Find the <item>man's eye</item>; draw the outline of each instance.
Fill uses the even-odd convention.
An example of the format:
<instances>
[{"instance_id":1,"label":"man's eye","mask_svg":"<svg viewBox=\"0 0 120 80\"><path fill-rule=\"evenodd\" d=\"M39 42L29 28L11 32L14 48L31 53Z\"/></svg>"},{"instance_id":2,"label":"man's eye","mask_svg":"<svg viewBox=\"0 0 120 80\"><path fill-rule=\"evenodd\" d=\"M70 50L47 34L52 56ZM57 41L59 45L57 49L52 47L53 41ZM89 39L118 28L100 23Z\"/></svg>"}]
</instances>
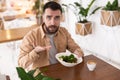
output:
<instances>
[{"instance_id":1,"label":"man's eye","mask_svg":"<svg viewBox=\"0 0 120 80\"><path fill-rule=\"evenodd\" d=\"M60 16L58 16L54 18L56 19L54 20L60 20Z\"/></svg>"},{"instance_id":2,"label":"man's eye","mask_svg":"<svg viewBox=\"0 0 120 80\"><path fill-rule=\"evenodd\" d=\"M52 17L48 16L47 19L50 20L51 18Z\"/></svg>"}]
</instances>

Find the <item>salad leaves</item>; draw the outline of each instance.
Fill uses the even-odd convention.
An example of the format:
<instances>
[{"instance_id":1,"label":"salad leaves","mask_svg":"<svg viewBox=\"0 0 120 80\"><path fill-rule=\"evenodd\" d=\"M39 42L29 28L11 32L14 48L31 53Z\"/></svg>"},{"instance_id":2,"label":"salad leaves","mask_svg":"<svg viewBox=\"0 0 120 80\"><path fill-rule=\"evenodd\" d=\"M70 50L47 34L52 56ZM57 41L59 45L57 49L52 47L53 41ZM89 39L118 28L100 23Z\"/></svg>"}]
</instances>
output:
<instances>
[{"instance_id":1,"label":"salad leaves","mask_svg":"<svg viewBox=\"0 0 120 80\"><path fill-rule=\"evenodd\" d=\"M76 57L72 54L68 56L60 56L59 58L66 62L71 63L77 63L77 58L74 58Z\"/></svg>"}]
</instances>

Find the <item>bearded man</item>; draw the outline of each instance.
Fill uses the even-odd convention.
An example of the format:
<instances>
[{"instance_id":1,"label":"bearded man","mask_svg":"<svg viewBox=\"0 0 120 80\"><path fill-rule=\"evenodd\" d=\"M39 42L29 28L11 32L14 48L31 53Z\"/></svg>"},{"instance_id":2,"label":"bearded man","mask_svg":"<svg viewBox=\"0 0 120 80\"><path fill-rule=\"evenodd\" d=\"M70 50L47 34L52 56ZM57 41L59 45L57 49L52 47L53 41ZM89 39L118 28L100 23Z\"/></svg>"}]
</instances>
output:
<instances>
[{"instance_id":1,"label":"bearded man","mask_svg":"<svg viewBox=\"0 0 120 80\"><path fill-rule=\"evenodd\" d=\"M58 62L55 57L55 55L61 52L66 52L66 50L68 50L73 53L79 56L79 57L83 57L83 51L81 49L75 42L71 37L71 36L67 30L63 27L60 27L60 23L62 16L62 10L61 5L53 1L49 1L51 2L46 3L43 8L43 24L37 28L30 31L23 39L22 43L20 47L20 53L18 61L18 64L19 66L29 70L48 65L57 63Z\"/></svg>"}]
</instances>

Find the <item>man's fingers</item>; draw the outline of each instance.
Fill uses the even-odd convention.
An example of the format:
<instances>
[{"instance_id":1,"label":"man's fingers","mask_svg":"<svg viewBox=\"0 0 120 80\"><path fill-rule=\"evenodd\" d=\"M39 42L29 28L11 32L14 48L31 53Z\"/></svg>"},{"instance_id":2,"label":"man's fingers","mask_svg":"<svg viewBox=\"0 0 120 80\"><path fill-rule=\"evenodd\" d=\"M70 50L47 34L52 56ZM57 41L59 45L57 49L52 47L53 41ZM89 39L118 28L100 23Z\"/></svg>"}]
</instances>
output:
<instances>
[{"instance_id":1,"label":"man's fingers","mask_svg":"<svg viewBox=\"0 0 120 80\"><path fill-rule=\"evenodd\" d=\"M40 52L47 50L48 50L52 47L51 46L41 47L42 46L38 46L34 48L36 49L35 50L37 53Z\"/></svg>"},{"instance_id":2,"label":"man's fingers","mask_svg":"<svg viewBox=\"0 0 120 80\"><path fill-rule=\"evenodd\" d=\"M45 49L49 50L51 47L52 46L46 46Z\"/></svg>"}]
</instances>

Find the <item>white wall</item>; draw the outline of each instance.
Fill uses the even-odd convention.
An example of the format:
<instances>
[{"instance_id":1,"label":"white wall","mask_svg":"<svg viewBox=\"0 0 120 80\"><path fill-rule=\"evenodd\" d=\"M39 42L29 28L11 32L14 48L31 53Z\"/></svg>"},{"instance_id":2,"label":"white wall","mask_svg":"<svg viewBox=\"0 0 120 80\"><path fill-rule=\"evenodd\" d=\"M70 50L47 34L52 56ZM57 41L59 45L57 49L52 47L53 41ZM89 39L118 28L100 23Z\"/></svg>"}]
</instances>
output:
<instances>
[{"instance_id":1,"label":"white wall","mask_svg":"<svg viewBox=\"0 0 120 80\"><path fill-rule=\"evenodd\" d=\"M110 59L108 60L112 60L118 63L120 63L120 35L119 37L120 31L120 26L110 27L103 25L100 24L100 19L101 13L100 15L100 10L90 17L89 20L93 21L94 25L93 29L93 33L90 35L84 36L76 35L75 32L75 25L76 19L73 13L71 12L73 11L68 10L68 15L65 16L68 17L68 22L67 26L68 24L68 29L72 36L82 48L98 55L104 56L105 57ZM114 0L96 0L95 5L96 6L102 6L106 5L107 1L111 1L111 2ZM67 4L72 3L76 1L81 1L79 0L61 0L61 2ZM88 2L92 0L82 0L83 2L81 3L85 5L83 6L86 6ZM120 5L120 0L118 0L119 2Z\"/></svg>"}]
</instances>

